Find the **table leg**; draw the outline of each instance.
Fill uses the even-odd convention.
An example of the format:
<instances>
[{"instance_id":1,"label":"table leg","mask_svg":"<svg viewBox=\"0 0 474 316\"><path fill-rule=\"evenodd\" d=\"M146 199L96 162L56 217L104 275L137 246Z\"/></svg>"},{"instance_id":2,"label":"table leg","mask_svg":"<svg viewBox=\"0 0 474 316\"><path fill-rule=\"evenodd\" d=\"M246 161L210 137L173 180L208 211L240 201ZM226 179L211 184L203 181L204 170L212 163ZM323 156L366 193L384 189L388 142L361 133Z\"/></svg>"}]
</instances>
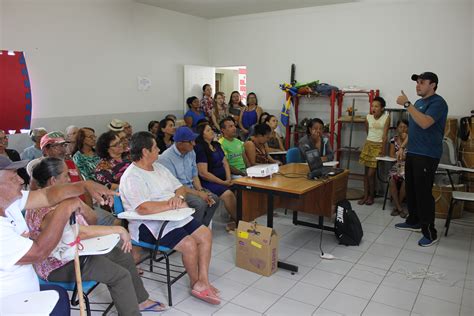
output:
<instances>
[{"instance_id":1,"label":"table leg","mask_svg":"<svg viewBox=\"0 0 474 316\"><path fill-rule=\"evenodd\" d=\"M239 221L242 220L242 190L239 188L237 188L236 192L237 196L236 198L237 202L236 219L236 225L238 226Z\"/></svg>"},{"instance_id":2,"label":"table leg","mask_svg":"<svg viewBox=\"0 0 474 316\"><path fill-rule=\"evenodd\" d=\"M273 228L273 221L274 203L273 199L274 197L272 193L268 193L267 196L267 227L269 227ZM278 261L278 267L285 270L288 270L292 272L298 272L298 266L290 264L280 261Z\"/></svg>"},{"instance_id":3,"label":"table leg","mask_svg":"<svg viewBox=\"0 0 474 316\"><path fill-rule=\"evenodd\" d=\"M273 221L274 203L273 198L274 198L272 193L268 193L267 198L267 227L269 227L273 228Z\"/></svg>"}]
</instances>

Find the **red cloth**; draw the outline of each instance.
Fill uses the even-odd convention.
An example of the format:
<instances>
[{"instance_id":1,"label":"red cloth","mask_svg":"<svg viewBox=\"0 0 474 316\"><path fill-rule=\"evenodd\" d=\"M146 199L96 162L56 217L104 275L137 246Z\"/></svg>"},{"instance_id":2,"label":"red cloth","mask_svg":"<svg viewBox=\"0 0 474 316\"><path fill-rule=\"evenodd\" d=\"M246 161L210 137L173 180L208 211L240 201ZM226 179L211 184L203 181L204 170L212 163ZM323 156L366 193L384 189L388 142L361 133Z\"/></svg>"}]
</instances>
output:
<instances>
[{"instance_id":1,"label":"red cloth","mask_svg":"<svg viewBox=\"0 0 474 316\"><path fill-rule=\"evenodd\" d=\"M68 173L71 181L71 183L82 181L78 170L75 164L72 160L68 159L65 159L65 162L69 169Z\"/></svg>"},{"instance_id":2,"label":"red cloth","mask_svg":"<svg viewBox=\"0 0 474 316\"><path fill-rule=\"evenodd\" d=\"M29 129L31 120L32 104L31 91L29 78L26 63L23 52L14 52L14 55L9 55L8 51L2 50L0 54L0 128L6 131L15 129L18 133L20 129Z\"/></svg>"},{"instance_id":3,"label":"red cloth","mask_svg":"<svg viewBox=\"0 0 474 316\"><path fill-rule=\"evenodd\" d=\"M69 170L68 169L68 173L71 183L82 181L80 174L73 160L67 159L64 160ZM85 202L87 200L86 199L85 195L81 195L80 198L81 200Z\"/></svg>"}]
</instances>

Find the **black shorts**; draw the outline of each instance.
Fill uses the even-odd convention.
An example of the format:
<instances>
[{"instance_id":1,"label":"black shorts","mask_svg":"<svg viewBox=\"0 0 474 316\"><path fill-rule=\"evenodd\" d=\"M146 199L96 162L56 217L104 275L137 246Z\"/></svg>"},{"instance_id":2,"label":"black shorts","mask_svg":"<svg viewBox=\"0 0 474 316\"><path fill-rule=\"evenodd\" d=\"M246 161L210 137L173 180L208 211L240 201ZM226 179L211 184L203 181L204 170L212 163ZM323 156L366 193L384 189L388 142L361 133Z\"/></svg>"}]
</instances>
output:
<instances>
[{"instance_id":1,"label":"black shorts","mask_svg":"<svg viewBox=\"0 0 474 316\"><path fill-rule=\"evenodd\" d=\"M183 239L187 236L191 235L195 231L203 224L193 218L191 221L184 226L179 228L176 228L169 232L163 237L161 238L160 242L160 246L163 246L172 249ZM140 241L152 244L156 244L156 239L150 231L146 225L142 224L139 227L139 241Z\"/></svg>"}]
</instances>

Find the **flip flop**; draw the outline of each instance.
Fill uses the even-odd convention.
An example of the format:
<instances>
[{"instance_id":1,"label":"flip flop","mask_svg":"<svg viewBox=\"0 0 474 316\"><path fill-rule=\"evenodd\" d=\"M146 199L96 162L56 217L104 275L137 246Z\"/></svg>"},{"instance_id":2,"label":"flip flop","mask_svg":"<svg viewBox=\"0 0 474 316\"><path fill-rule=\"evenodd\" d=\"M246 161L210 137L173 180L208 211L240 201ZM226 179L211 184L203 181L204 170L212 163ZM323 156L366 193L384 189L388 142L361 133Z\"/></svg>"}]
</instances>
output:
<instances>
[{"instance_id":1,"label":"flip flop","mask_svg":"<svg viewBox=\"0 0 474 316\"><path fill-rule=\"evenodd\" d=\"M208 303L214 305L219 305L221 302L219 298L214 295L210 289L206 289L202 291L198 291L193 289L192 291L191 289L191 295Z\"/></svg>"},{"instance_id":2,"label":"flip flop","mask_svg":"<svg viewBox=\"0 0 474 316\"><path fill-rule=\"evenodd\" d=\"M160 312L168 310L168 307L165 305L157 301L157 302L145 308L140 310L140 312ZM160 309L156 309L154 308L158 306L160 306Z\"/></svg>"}]
</instances>

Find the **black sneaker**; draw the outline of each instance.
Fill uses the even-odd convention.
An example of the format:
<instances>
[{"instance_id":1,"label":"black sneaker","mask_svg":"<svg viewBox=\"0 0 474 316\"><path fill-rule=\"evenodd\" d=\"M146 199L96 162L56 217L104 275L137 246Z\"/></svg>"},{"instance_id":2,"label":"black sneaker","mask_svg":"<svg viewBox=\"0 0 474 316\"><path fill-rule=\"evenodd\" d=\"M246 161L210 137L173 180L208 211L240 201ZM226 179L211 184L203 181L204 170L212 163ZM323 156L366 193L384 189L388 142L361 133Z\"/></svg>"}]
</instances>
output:
<instances>
[{"instance_id":1,"label":"black sneaker","mask_svg":"<svg viewBox=\"0 0 474 316\"><path fill-rule=\"evenodd\" d=\"M402 223L395 224L395 228L402 230L404 230L416 232L421 232L421 225L417 224L413 225L408 224L404 222Z\"/></svg>"}]
</instances>

